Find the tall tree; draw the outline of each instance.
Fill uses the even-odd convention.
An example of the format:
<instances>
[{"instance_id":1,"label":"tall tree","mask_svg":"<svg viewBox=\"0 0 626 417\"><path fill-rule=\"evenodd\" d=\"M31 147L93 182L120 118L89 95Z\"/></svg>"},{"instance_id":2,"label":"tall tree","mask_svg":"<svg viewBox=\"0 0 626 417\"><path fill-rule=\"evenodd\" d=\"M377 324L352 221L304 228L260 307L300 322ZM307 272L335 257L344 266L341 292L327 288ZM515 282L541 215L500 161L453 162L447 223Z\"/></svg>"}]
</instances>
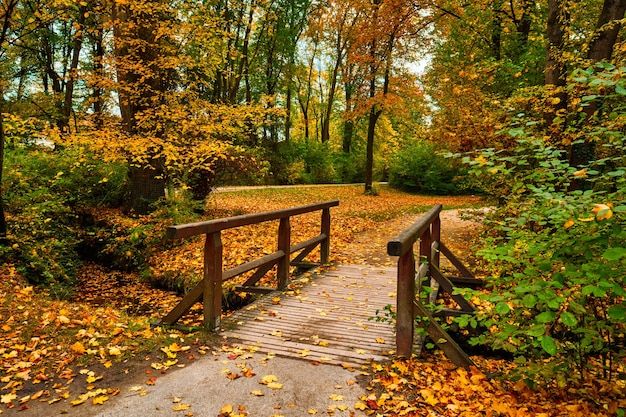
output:
<instances>
[{"instance_id":1,"label":"tall tree","mask_svg":"<svg viewBox=\"0 0 626 417\"><path fill-rule=\"evenodd\" d=\"M150 211L151 205L165 194L164 166L160 155L162 150L158 140L163 133L154 117L153 109L157 109L164 105L164 94L167 88L168 73L163 65L166 58L164 50L160 48L160 43L165 42L159 30L167 12L162 2L149 0L144 2L130 4L114 3L112 15L114 23L116 67L117 72L119 104L123 129L129 137L144 135L155 139L147 151L146 158L137 160L136 155L129 155L130 160L129 177L130 207L138 213L144 214Z\"/></svg>"},{"instance_id":2,"label":"tall tree","mask_svg":"<svg viewBox=\"0 0 626 417\"><path fill-rule=\"evenodd\" d=\"M4 192L2 179L2 175L4 167L4 148L5 144L4 123L4 119L2 113L4 110L4 90L1 86L4 80L0 80L0 107L0 244L7 235L7 226L4 208ZM7 1L2 1L0 12L0 22L2 26L0 34L0 60L3 60L6 51L4 49L9 37L13 15L18 5L19 0L11 0Z\"/></svg>"},{"instance_id":3,"label":"tall tree","mask_svg":"<svg viewBox=\"0 0 626 417\"><path fill-rule=\"evenodd\" d=\"M358 35L351 46L348 63L355 64L355 72L362 76L362 82L359 87L360 102L357 106L357 111L366 117L368 122L367 135L365 174L365 193L372 193L376 124L385 109L390 107L393 102L398 100L399 96L391 90L394 71L398 69L396 65L403 55L410 56L409 46L420 36L421 20L420 7L419 3L400 0L374 0L370 2L364 1L361 5L366 16L355 30Z\"/></svg>"}]
</instances>

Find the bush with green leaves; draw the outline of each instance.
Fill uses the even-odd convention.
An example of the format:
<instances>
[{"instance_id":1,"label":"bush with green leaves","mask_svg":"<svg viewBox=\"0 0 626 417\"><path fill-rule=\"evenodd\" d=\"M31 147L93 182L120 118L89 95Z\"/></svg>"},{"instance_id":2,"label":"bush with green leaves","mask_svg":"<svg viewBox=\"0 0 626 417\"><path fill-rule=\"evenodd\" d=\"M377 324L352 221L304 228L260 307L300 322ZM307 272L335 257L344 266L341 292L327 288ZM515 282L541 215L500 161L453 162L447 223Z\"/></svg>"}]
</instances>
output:
<instances>
[{"instance_id":1,"label":"bush with green leaves","mask_svg":"<svg viewBox=\"0 0 626 417\"><path fill-rule=\"evenodd\" d=\"M5 155L5 173L3 177L3 185L8 225L8 244L0 246L0 253L7 262L14 263L34 284L46 284L64 292L73 283L80 260L75 249L80 240L79 233L85 212L83 208L91 206L114 205L122 201L122 184L125 180L126 172L123 166L99 160L82 151L68 148L56 151L48 149L18 147L7 149Z\"/></svg>"},{"instance_id":2,"label":"bush with green leaves","mask_svg":"<svg viewBox=\"0 0 626 417\"><path fill-rule=\"evenodd\" d=\"M389 184L393 187L411 192L439 195L455 195L463 192L462 182L465 175L464 167L453 160L440 155L436 145L428 141L420 140L411 143L397 152L392 160L390 168Z\"/></svg>"},{"instance_id":3,"label":"bush with green leaves","mask_svg":"<svg viewBox=\"0 0 626 417\"><path fill-rule=\"evenodd\" d=\"M594 141L596 155L586 166L571 167L567 161L567 152L564 147L551 145L537 128L537 122L519 116L513 119L508 133L517 138L518 147L511 151L482 150L476 156L464 158L473 173L486 183L502 184L500 197L504 204L497 208L491 220L492 231L479 254L487 260L493 273L488 294L479 295L490 308L481 312L478 321L490 331L473 339L474 344L487 344L513 353L520 364L519 375L531 384L557 382L562 386L580 381L589 373L622 378L618 366L626 356L626 141L625 133L626 117L624 69L601 67L601 71L589 70L578 76L578 91L584 91L589 102L594 89L610 80L614 92L608 94L605 90L600 104L604 106L584 128L574 121L582 119L579 114L569 115L572 122L566 134L573 142ZM467 316L457 319L461 325L477 325L476 321Z\"/></svg>"}]
</instances>

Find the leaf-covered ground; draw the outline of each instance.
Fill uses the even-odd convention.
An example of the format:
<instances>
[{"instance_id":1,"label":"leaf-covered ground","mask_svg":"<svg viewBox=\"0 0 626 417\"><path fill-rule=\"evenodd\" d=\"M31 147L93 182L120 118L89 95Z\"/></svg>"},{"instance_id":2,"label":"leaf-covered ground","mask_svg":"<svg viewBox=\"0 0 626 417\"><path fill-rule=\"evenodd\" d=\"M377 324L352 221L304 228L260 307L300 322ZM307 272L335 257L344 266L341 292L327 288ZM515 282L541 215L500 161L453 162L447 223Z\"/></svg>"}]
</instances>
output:
<instances>
[{"instance_id":1,"label":"leaf-covered ground","mask_svg":"<svg viewBox=\"0 0 626 417\"><path fill-rule=\"evenodd\" d=\"M25 283L12 265L2 265L0 272L0 414L53 415L68 413L88 416L96 412L93 408L132 388L132 395L144 395L162 374L170 372L207 353L232 349L221 345L210 335L200 332L190 334L150 327L150 323L164 314L180 300L180 295L150 287L136 275L109 271L102 266L88 265L83 268L79 287L73 301L52 300L46 292ZM578 389L532 392L522 384L510 384L484 374L505 374L511 365L503 360L474 358L483 372L476 370L469 373L455 369L437 352L424 358L373 365L360 372L370 378L370 394L337 415L410 416L609 416L626 407L625 386L597 379L588 381ZM215 217L271 210L333 199L340 199L340 206L332 209L332 261L337 262L362 263L390 263L384 252L385 242L415 220L415 215L440 202L447 208L480 206L480 199L473 197L423 197L400 193L383 188L379 196L364 196L360 187L324 187L215 193L208 199L208 209ZM235 265L276 249L275 227L264 225L224 234L226 265ZM152 262L156 272L201 265L201 241L191 241L158 255ZM477 228L460 221L446 232L444 219L444 237L458 253L467 253ZM305 239L319 230L319 215L307 216L293 222L293 241ZM188 324L199 324L199 313L186 318ZM244 411L226 412L222 415L246 415ZM180 413L189 417L192 413L180 406ZM338 413L342 410L325 410L319 414Z\"/></svg>"}]
</instances>

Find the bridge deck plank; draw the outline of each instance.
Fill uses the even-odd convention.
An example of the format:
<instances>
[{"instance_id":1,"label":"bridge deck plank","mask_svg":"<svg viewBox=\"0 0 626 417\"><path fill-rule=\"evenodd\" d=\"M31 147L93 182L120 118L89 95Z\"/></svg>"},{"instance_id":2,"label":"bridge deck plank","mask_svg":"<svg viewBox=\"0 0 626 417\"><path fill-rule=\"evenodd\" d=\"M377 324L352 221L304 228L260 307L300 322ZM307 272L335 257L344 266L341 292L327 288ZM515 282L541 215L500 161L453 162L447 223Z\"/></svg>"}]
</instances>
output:
<instances>
[{"instance_id":1,"label":"bridge deck plank","mask_svg":"<svg viewBox=\"0 0 626 417\"><path fill-rule=\"evenodd\" d=\"M246 307L222 321L222 335L238 345L256 346L260 352L273 353L280 356L295 357L322 363L341 364L348 366L360 366L371 360L383 360L395 353L395 340L394 327L388 323L375 321L377 309L382 313L386 305L396 305L396 268L378 267L366 265L339 265L311 273L308 283L301 285L296 292L286 293L276 292L263 296L254 304Z\"/></svg>"}]
</instances>

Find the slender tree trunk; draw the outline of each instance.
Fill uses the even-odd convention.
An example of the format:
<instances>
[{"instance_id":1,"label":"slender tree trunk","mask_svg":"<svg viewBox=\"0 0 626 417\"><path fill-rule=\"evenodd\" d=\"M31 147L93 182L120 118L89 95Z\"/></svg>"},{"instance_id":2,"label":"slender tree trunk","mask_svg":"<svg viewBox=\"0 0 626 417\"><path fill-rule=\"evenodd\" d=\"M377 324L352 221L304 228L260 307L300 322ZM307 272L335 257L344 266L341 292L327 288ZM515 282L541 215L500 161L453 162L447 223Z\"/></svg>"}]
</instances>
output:
<instances>
[{"instance_id":1,"label":"slender tree trunk","mask_svg":"<svg viewBox=\"0 0 626 417\"><path fill-rule=\"evenodd\" d=\"M545 84L554 88L552 93L554 100L551 101L552 108L544 116L547 125L551 125L555 118L557 113L567 108L567 102L568 98L566 88L566 79L567 67L564 59L562 55L565 42L565 25L568 20L568 17L564 7L564 0L548 0L548 14L547 27L548 43L546 51Z\"/></svg>"},{"instance_id":2,"label":"slender tree trunk","mask_svg":"<svg viewBox=\"0 0 626 417\"><path fill-rule=\"evenodd\" d=\"M371 194L373 190L373 175L375 135L375 129L377 121L382 111L372 108L369 113L366 152L365 181L365 194Z\"/></svg>"},{"instance_id":3,"label":"slender tree trunk","mask_svg":"<svg viewBox=\"0 0 626 417\"><path fill-rule=\"evenodd\" d=\"M94 59L93 57L94 65L94 73L96 78L96 82L93 86L92 99L95 127L99 129L103 127L103 108L102 89L100 86L100 80L104 80L104 55L103 36L102 29L98 28L93 40L94 42Z\"/></svg>"},{"instance_id":4,"label":"slender tree trunk","mask_svg":"<svg viewBox=\"0 0 626 417\"><path fill-rule=\"evenodd\" d=\"M340 31L337 37L337 55L331 76L327 103L323 117L321 133L321 140L323 144L330 139L330 121L332 114L333 103L337 85L337 80L343 57L342 41Z\"/></svg>"},{"instance_id":5,"label":"slender tree trunk","mask_svg":"<svg viewBox=\"0 0 626 417\"><path fill-rule=\"evenodd\" d=\"M344 153L348 154L351 152L352 144L352 140L354 132L354 121L348 117L344 119L343 128L342 149ZM345 96L345 108L347 115L352 109L352 86L349 81L344 84Z\"/></svg>"},{"instance_id":6,"label":"slender tree trunk","mask_svg":"<svg viewBox=\"0 0 626 417\"><path fill-rule=\"evenodd\" d=\"M7 226L4 208L3 176L2 176L4 164L4 146L5 140L3 124L3 116L2 112L1 103L0 104L0 244L6 238L7 232ZM0 100L2 99L0 96Z\"/></svg>"},{"instance_id":7,"label":"slender tree trunk","mask_svg":"<svg viewBox=\"0 0 626 417\"><path fill-rule=\"evenodd\" d=\"M503 31L502 22L502 8L503 0L497 0L490 3L490 8L492 13L491 44L491 49L492 55L497 62L501 59L501 46L502 40L501 36Z\"/></svg>"},{"instance_id":8,"label":"slender tree trunk","mask_svg":"<svg viewBox=\"0 0 626 417\"><path fill-rule=\"evenodd\" d=\"M81 6L79 10L78 28L74 38L72 50L72 57L68 75L65 87L65 92L62 113L62 118L59 124L65 130L69 131L69 122L71 115L73 100L74 85L78 75L78 69L80 53L82 47L84 24L85 20L86 6Z\"/></svg>"}]
</instances>

